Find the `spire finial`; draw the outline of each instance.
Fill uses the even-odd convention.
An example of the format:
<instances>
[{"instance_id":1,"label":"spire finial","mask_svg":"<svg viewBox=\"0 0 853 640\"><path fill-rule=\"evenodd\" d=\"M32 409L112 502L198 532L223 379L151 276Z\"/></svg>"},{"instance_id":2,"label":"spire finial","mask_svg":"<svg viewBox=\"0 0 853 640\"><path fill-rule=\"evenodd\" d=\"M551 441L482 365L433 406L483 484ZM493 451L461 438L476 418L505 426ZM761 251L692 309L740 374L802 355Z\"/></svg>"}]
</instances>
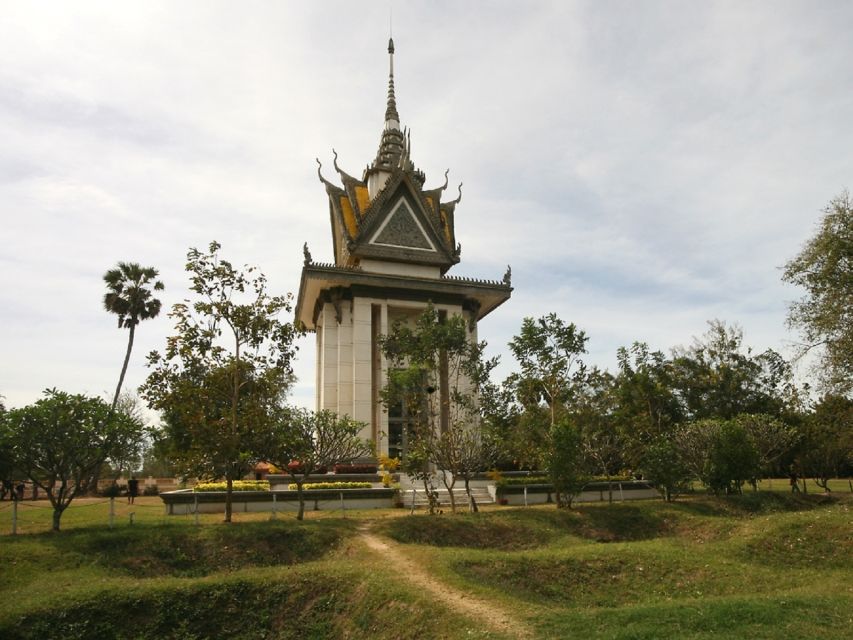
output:
<instances>
[{"instance_id":1,"label":"spire finial","mask_svg":"<svg viewBox=\"0 0 853 640\"><path fill-rule=\"evenodd\" d=\"M394 60L393 58L395 50L393 38L389 38L388 50L389 56L389 75L388 96L385 117L385 129L399 129L399 125L400 119L397 111L396 104L394 86Z\"/></svg>"}]
</instances>

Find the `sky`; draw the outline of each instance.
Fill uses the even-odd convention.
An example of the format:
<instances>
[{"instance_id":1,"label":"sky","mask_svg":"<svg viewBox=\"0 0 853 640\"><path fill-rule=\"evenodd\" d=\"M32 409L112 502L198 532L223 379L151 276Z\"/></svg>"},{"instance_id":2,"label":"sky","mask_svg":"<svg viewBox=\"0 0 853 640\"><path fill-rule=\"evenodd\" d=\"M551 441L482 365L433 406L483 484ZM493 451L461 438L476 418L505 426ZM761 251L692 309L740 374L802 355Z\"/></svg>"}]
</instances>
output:
<instances>
[{"instance_id":1,"label":"sky","mask_svg":"<svg viewBox=\"0 0 853 640\"><path fill-rule=\"evenodd\" d=\"M427 174L427 187L438 186L449 167L451 186L465 181L455 223L463 259L449 274L499 280L511 264L514 296L480 322L479 335L502 360L499 379L515 367L507 345L525 317L556 313L589 334L587 362L613 370L617 348L639 340L666 352L704 333L711 318L742 326L747 345L791 355L796 334L785 327L786 304L803 293L780 281L780 269L815 231L823 207L844 188L853 188L853 5L849 2L577 2L457 1L369 2L51 2L0 0L0 391L8 408L33 403L46 388L111 397L123 360L128 335L102 307L104 273L121 260L157 267L165 286L162 315L139 326L125 386L134 389L146 379L145 353L163 347L174 326L165 312L190 294L184 266L187 250L219 240L225 259L262 268L274 293L297 292L306 241L316 262L333 261L327 198L315 172L318 156L332 178L332 147L343 169L357 176L376 154L384 117L390 21L395 42L395 93L402 124L411 129L412 159ZM300 339L293 402L313 407L314 335Z\"/></svg>"}]
</instances>

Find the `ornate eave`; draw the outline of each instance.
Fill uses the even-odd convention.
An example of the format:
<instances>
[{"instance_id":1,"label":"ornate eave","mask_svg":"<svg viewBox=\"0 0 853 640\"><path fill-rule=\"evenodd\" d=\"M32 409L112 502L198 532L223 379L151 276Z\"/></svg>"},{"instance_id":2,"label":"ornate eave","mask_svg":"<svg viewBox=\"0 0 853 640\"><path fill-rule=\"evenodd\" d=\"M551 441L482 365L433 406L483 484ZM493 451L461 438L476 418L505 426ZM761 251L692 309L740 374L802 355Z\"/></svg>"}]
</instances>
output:
<instances>
[{"instance_id":1,"label":"ornate eave","mask_svg":"<svg viewBox=\"0 0 853 640\"><path fill-rule=\"evenodd\" d=\"M296 321L309 331L315 330L319 310L324 303L349 300L354 295L383 299L405 299L430 301L434 303L451 302L459 304L471 311L474 319L478 321L508 299L513 291L508 275L501 281L484 280L445 276L438 278L429 278L367 272L357 268L307 262L303 267L295 315Z\"/></svg>"}]
</instances>

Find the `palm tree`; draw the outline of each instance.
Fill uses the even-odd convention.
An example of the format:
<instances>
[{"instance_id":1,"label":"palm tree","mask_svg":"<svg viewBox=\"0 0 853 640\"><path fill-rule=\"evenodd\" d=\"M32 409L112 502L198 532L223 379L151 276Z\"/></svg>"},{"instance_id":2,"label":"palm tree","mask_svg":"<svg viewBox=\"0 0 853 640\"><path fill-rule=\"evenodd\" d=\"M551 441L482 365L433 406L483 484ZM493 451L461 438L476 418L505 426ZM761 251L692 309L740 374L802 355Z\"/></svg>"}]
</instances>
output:
<instances>
[{"instance_id":1,"label":"palm tree","mask_svg":"<svg viewBox=\"0 0 853 640\"><path fill-rule=\"evenodd\" d=\"M129 336L126 354L112 404L112 411L116 408L132 349L136 326L143 320L156 317L161 310L161 301L153 297L151 286L153 281L153 292L165 289L163 283L156 279L158 271L151 267L143 268L137 263L118 262L117 268L107 271L103 278L108 290L103 299L105 310L118 316L118 328L129 328Z\"/></svg>"}]
</instances>

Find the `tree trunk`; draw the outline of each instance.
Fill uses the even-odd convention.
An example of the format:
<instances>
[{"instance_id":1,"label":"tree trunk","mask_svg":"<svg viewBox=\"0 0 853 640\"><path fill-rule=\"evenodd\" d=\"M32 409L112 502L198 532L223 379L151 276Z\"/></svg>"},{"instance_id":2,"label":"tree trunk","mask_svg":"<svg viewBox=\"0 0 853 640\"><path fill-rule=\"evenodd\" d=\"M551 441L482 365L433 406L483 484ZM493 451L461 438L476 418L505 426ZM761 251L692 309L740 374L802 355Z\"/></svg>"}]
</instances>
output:
<instances>
[{"instance_id":1,"label":"tree trunk","mask_svg":"<svg viewBox=\"0 0 853 640\"><path fill-rule=\"evenodd\" d=\"M225 513L225 522L230 523L232 522L232 498L233 480L230 473L226 477L226 490Z\"/></svg>"},{"instance_id":2,"label":"tree trunk","mask_svg":"<svg viewBox=\"0 0 853 640\"><path fill-rule=\"evenodd\" d=\"M129 329L129 336L127 349L120 376L111 407L111 411L115 411L128 366L134 340L135 330L135 324L132 324Z\"/></svg>"},{"instance_id":3,"label":"tree trunk","mask_svg":"<svg viewBox=\"0 0 853 640\"><path fill-rule=\"evenodd\" d=\"M451 506L451 512L455 514L456 512L455 497L454 499L453 489L455 485L456 479L454 474L453 481L448 485L447 478L447 473L443 471L442 474L442 482L449 493L450 500Z\"/></svg>"},{"instance_id":4,"label":"tree trunk","mask_svg":"<svg viewBox=\"0 0 853 640\"><path fill-rule=\"evenodd\" d=\"M63 508L58 507L54 507L54 510L52 516L52 530L57 532L60 531L60 520L63 513Z\"/></svg>"},{"instance_id":5,"label":"tree trunk","mask_svg":"<svg viewBox=\"0 0 853 640\"><path fill-rule=\"evenodd\" d=\"M304 517L304 498L303 483L299 481L296 481L297 487L299 507L298 506L297 520L302 521Z\"/></svg>"},{"instance_id":6,"label":"tree trunk","mask_svg":"<svg viewBox=\"0 0 853 640\"><path fill-rule=\"evenodd\" d=\"M471 493L469 482L469 480L466 476L465 481L465 489L468 496L469 502L469 508L472 513L477 513L479 510L476 501Z\"/></svg>"}]
</instances>

